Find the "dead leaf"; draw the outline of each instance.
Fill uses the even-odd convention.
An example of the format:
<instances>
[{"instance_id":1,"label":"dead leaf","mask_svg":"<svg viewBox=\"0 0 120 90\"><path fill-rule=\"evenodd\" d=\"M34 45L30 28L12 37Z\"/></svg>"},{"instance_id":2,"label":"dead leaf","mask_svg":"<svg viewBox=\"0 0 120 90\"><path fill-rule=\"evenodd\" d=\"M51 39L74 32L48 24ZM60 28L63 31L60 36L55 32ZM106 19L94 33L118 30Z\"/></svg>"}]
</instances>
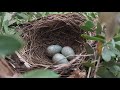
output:
<instances>
[{"instance_id":1,"label":"dead leaf","mask_svg":"<svg viewBox=\"0 0 120 90\"><path fill-rule=\"evenodd\" d=\"M80 69L76 69L70 74L73 74L68 77L69 78L85 78L86 74L87 73L79 70Z\"/></svg>"},{"instance_id":2,"label":"dead leaf","mask_svg":"<svg viewBox=\"0 0 120 90\"><path fill-rule=\"evenodd\" d=\"M97 45L97 51L98 55L101 55L102 51L102 42L98 42Z\"/></svg>"}]
</instances>

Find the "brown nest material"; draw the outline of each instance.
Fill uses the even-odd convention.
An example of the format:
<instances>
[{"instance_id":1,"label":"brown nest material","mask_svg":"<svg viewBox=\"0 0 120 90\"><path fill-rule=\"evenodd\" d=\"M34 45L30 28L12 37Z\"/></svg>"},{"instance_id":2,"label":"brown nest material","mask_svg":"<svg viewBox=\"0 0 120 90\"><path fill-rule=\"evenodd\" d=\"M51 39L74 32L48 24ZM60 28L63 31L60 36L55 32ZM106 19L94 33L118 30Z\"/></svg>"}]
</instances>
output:
<instances>
[{"instance_id":1,"label":"brown nest material","mask_svg":"<svg viewBox=\"0 0 120 90\"><path fill-rule=\"evenodd\" d=\"M50 15L46 17L44 17L40 19L29 23L17 30L24 32L22 34L22 36L26 42L26 45L19 53L22 59L23 59L34 67L36 66L38 69L38 66L49 68L55 65L51 62L51 58L47 57L45 52L47 47L50 45L54 44L58 44L62 46L68 46L72 47L75 51L75 52L78 56L83 50L82 44L84 40L83 39L80 35L84 33L84 31L80 29L80 25L84 24L85 18L82 14L76 13L69 13L67 14L60 14ZM78 61L77 64L79 64ZM59 64L58 66L60 67ZM56 70L58 70L57 68Z\"/></svg>"}]
</instances>

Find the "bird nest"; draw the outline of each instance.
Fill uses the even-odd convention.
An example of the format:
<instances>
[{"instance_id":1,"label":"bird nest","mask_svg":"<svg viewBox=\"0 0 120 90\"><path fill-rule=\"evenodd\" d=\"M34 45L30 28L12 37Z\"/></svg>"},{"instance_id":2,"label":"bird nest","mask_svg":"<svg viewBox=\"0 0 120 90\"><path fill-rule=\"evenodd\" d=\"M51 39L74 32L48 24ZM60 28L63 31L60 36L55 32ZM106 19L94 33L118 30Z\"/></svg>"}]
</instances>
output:
<instances>
[{"instance_id":1,"label":"bird nest","mask_svg":"<svg viewBox=\"0 0 120 90\"><path fill-rule=\"evenodd\" d=\"M68 13L66 14L58 14L50 15L46 17L43 17L37 20L30 22L26 24L20 28L19 27L18 31L22 31L22 36L26 42L26 44L24 48L20 51L18 56L20 56L19 59L23 59L24 60L33 68L46 68L53 69L58 72L61 73L64 71L64 75L65 75L65 71L68 73L68 68L66 68L66 70L61 70L64 69L61 67L67 67L71 66L71 69L73 66L73 68L77 66L75 65L79 66L80 61L76 62L76 64L72 64L77 60L78 57L74 58L76 59L71 60L69 65L55 65L51 62L51 58L49 58L46 54L46 48L50 45L57 44L62 46L69 46L73 48L77 56L81 54L84 48L83 44L84 40L81 36L84 32L84 30L81 30L80 27L84 22L85 21L85 17L82 14L78 13Z\"/></svg>"}]
</instances>

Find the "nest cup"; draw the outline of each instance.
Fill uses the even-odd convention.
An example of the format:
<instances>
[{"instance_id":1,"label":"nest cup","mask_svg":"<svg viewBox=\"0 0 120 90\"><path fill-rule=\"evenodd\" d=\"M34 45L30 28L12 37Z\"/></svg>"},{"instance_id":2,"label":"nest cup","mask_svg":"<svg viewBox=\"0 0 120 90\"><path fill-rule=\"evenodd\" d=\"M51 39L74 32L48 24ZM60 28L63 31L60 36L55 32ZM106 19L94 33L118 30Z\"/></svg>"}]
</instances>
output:
<instances>
[{"instance_id":1,"label":"nest cup","mask_svg":"<svg viewBox=\"0 0 120 90\"><path fill-rule=\"evenodd\" d=\"M76 54L79 54L82 50L81 44L83 41L83 39L79 36L84 33L84 31L80 29L80 25L84 24L85 18L82 14L78 13L68 13L66 14L58 14L50 15L46 17L41 18L32 22L30 22L25 25L19 29L17 30L22 30L22 36L26 42L26 46L19 52L22 57L25 60L32 65L36 64L49 65L54 65L51 58L49 58L46 54L46 48L50 45L57 44L63 46L61 47L68 46L69 46L73 48Z\"/></svg>"}]
</instances>

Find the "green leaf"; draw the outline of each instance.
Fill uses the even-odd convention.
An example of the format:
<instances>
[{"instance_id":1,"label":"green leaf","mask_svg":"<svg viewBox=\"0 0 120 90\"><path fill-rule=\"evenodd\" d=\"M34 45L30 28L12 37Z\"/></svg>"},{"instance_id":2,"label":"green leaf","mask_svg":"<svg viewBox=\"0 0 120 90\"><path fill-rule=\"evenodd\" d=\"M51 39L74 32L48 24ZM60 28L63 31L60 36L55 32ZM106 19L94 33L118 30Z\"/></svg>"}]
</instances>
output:
<instances>
[{"instance_id":1,"label":"green leaf","mask_svg":"<svg viewBox=\"0 0 120 90\"><path fill-rule=\"evenodd\" d=\"M94 54L94 50L88 43L84 43L85 49L86 49L86 53L89 54ZM92 59L94 59L94 56L93 55L89 57Z\"/></svg>"},{"instance_id":2,"label":"green leaf","mask_svg":"<svg viewBox=\"0 0 120 90\"><path fill-rule=\"evenodd\" d=\"M107 68L108 67L110 67L116 65L116 61L112 60L108 62L102 62L101 65Z\"/></svg>"},{"instance_id":3,"label":"green leaf","mask_svg":"<svg viewBox=\"0 0 120 90\"><path fill-rule=\"evenodd\" d=\"M60 14L57 12L52 12L52 14Z\"/></svg>"},{"instance_id":4,"label":"green leaf","mask_svg":"<svg viewBox=\"0 0 120 90\"><path fill-rule=\"evenodd\" d=\"M115 42L115 44L120 45L120 41L116 41L118 42Z\"/></svg>"},{"instance_id":5,"label":"green leaf","mask_svg":"<svg viewBox=\"0 0 120 90\"><path fill-rule=\"evenodd\" d=\"M18 36L8 35L0 35L0 55L6 55L11 54L23 47L24 43L22 39Z\"/></svg>"},{"instance_id":6,"label":"green leaf","mask_svg":"<svg viewBox=\"0 0 120 90\"><path fill-rule=\"evenodd\" d=\"M87 43L84 44L87 54L94 54L94 49Z\"/></svg>"},{"instance_id":7,"label":"green leaf","mask_svg":"<svg viewBox=\"0 0 120 90\"><path fill-rule=\"evenodd\" d=\"M92 29L85 26L81 26L79 27L83 30L94 32L93 31Z\"/></svg>"},{"instance_id":8,"label":"green leaf","mask_svg":"<svg viewBox=\"0 0 120 90\"><path fill-rule=\"evenodd\" d=\"M111 42L112 46L113 47L115 48L115 42L113 38Z\"/></svg>"},{"instance_id":9,"label":"green leaf","mask_svg":"<svg viewBox=\"0 0 120 90\"><path fill-rule=\"evenodd\" d=\"M102 54L103 61L104 59L107 63L108 62L111 60L111 54L109 49L107 49L109 48L105 46L103 49Z\"/></svg>"},{"instance_id":10,"label":"green leaf","mask_svg":"<svg viewBox=\"0 0 120 90\"><path fill-rule=\"evenodd\" d=\"M101 37L93 36L94 37L84 34L80 35L84 38L86 38L88 40L94 40L104 42L104 39L100 38Z\"/></svg>"},{"instance_id":11,"label":"green leaf","mask_svg":"<svg viewBox=\"0 0 120 90\"><path fill-rule=\"evenodd\" d=\"M30 18L24 13L17 13L16 15L19 19L23 19L28 20Z\"/></svg>"},{"instance_id":12,"label":"green leaf","mask_svg":"<svg viewBox=\"0 0 120 90\"><path fill-rule=\"evenodd\" d=\"M8 31L9 30L8 25L8 20L7 20L3 22L3 28L6 34L9 34Z\"/></svg>"},{"instance_id":13,"label":"green leaf","mask_svg":"<svg viewBox=\"0 0 120 90\"><path fill-rule=\"evenodd\" d=\"M108 69L104 67L100 67L99 69L98 67L98 70L96 74L102 78L114 78L116 77L112 74L114 73L111 73Z\"/></svg>"},{"instance_id":14,"label":"green leaf","mask_svg":"<svg viewBox=\"0 0 120 90\"><path fill-rule=\"evenodd\" d=\"M38 70L33 70L25 73L21 76L24 78L58 78L60 76L54 72L50 70L40 70L36 69Z\"/></svg>"},{"instance_id":15,"label":"green leaf","mask_svg":"<svg viewBox=\"0 0 120 90\"><path fill-rule=\"evenodd\" d=\"M8 34L11 34L12 35L16 33L20 33L18 32L14 29L10 28L8 32Z\"/></svg>"},{"instance_id":16,"label":"green leaf","mask_svg":"<svg viewBox=\"0 0 120 90\"><path fill-rule=\"evenodd\" d=\"M3 27L3 24L5 13L6 12L2 13L0 25L0 29L4 28Z\"/></svg>"},{"instance_id":17,"label":"green leaf","mask_svg":"<svg viewBox=\"0 0 120 90\"><path fill-rule=\"evenodd\" d=\"M35 16L38 18L42 17L42 15L39 11Z\"/></svg>"},{"instance_id":18,"label":"green leaf","mask_svg":"<svg viewBox=\"0 0 120 90\"><path fill-rule=\"evenodd\" d=\"M16 22L18 21L14 19L15 20L10 20L8 26L9 26L15 23Z\"/></svg>"},{"instance_id":19,"label":"green leaf","mask_svg":"<svg viewBox=\"0 0 120 90\"><path fill-rule=\"evenodd\" d=\"M99 23L97 23L97 29L95 29L97 35L101 34L102 30L101 24Z\"/></svg>"},{"instance_id":20,"label":"green leaf","mask_svg":"<svg viewBox=\"0 0 120 90\"><path fill-rule=\"evenodd\" d=\"M117 78L120 78L120 71L117 76Z\"/></svg>"},{"instance_id":21,"label":"green leaf","mask_svg":"<svg viewBox=\"0 0 120 90\"><path fill-rule=\"evenodd\" d=\"M112 66L107 68L111 71L109 72L111 72L115 75L113 76L117 76L120 72L120 67L116 65Z\"/></svg>"},{"instance_id":22,"label":"green leaf","mask_svg":"<svg viewBox=\"0 0 120 90\"><path fill-rule=\"evenodd\" d=\"M95 26L93 22L91 21L87 21L85 24L85 26L89 28L93 28Z\"/></svg>"},{"instance_id":23,"label":"green leaf","mask_svg":"<svg viewBox=\"0 0 120 90\"><path fill-rule=\"evenodd\" d=\"M120 35L118 35L114 37L114 41L117 41L115 42L120 41Z\"/></svg>"},{"instance_id":24,"label":"green leaf","mask_svg":"<svg viewBox=\"0 0 120 90\"><path fill-rule=\"evenodd\" d=\"M120 45L115 44L117 45L115 45L116 49L118 49L120 52Z\"/></svg>"},{"instance_id":25,"label":"green leaf","mask_svg":"<svg viewBox=\"0 0 120 90\"><path fill-rule=\"evenodd\" d=\"M107 68L109 69L111 73L113 73L114 76L117 76L118 73L119 72L114 69L116 68L110 67Z\"/></svg>"},{"instance_id":26,"label":"green leaf","mask_svg":"<svg viewBox=\"0 0 120 90\"><path fill-rule=\"evenodd\" d=\"M13 15L7 12L6 11L4 17L3 22L11 20L12 16Z\"/></svg>"},{"instance_id":27,"label":"green leaf","mask_svg":"<svg viewBox=\"0 0 120 90\"><path fill-rule=\"evenodd\" d=\"M116 65L113 66L115 69L116 70L120 72L120 67Z\"/></svg>"},{"instance_id":28,"label":"green leaf","mask_svg":"<svg viewBox=\"0 0 120 90\"><path fill-rule=\"evenodd\" d=\"M49 14L51 13L49 12L40 12L42 16L43 17L44 17Z\"/></svg>"},{"instance_id":29,"label":"green leaf","mask_svg":"<svg viewBox=\"0 0 120 90\"><path fill-rule=\"evenodd\" d=\"M108 44L107 46L109 49L110 55L113 57L115 57L117 53L117 51L112 43Z\"/></svg>"},{"instance_id":30,"label":"green leaf","mask_svg":"<svg viewBox=\"0 0 120 90\"><path fill-rule=\"evenodd\" d=\"M96 35L95 37L101 38L103 40L106 38L100 35Z\"/></svg>"},{"instance_id":31,"label":"green leaf","mask_svg":"<svg viewBox=\"0 0 120 90\"><path fill-rule=\"evenodd\" d=\"M86 67L90 67L94 68L95 67L95 63L91 63L90 59L89 61L88 61L82 64Z\"/></svg>"},{"instance_id":32,"label":"green leaf","mask_svg":"<svg viewBox=\"0 0 120 90\"><path fill-rule=\"evenodd\" d=\"M96 18L95 13L92 12L91 15L93 18Z\"/></svg>"},{"instance_id":33,"label":"green leaf","mask_svg":"<svg viewBox=\"0 0 120 90\"><path fill-rule=\"evenodd\" d=\"M5 59L5 55L3 54L4 55L0 54L0 58Z\"/></svg>"},{"instance_id":34,"label":"green leaf","mask_svg":"<svg viewBox=\"0 0 120 90\"><path fill-rule=\"evenodd\" d=\"M116 78L119 78L120 76L119 77L120 71L120 64L118 63L114 60L113 60L109 62L103 62L101 63L102 67L106 68L109 72L113 74Z\"/></svg>"},{"instance_id":35,"label":"green leaf","mask_svg":"<svg viewBox=\"0 0 120 90\"><path fill-rule=\"evenodd\" d=\"M115 57L116 56L114 52L110 51L110 53L111 57Z\"/></svg>"},{"instance_id":36,"label":"green leaf","mask_svg":"<svg viewBox=\"0 0 120 90\"><path fill-rule=\"evenodd\" d=\"M91 20L92 22L93 18L92 17L87 15L88 20Z\"/></svg>"},{"instance_id":37,"label":"green leaf","mask_svg":"<svg viewBox=\"0 0 120 90\"><path fill-rule=\"evenodd\" d=\"M3 12L0 12L0 16L2 16Z\"/></svg>"},{"instance_id":38,"label":"green leaf","mask_svg":"<svg viewBox=\"0 0 120 90\"><path fill-rule=\"evenodd\" d=\"M119 56L120 58L120 51L116 48L110 48L110 51L115 54Z\"/></svg>"}]
</instances>

